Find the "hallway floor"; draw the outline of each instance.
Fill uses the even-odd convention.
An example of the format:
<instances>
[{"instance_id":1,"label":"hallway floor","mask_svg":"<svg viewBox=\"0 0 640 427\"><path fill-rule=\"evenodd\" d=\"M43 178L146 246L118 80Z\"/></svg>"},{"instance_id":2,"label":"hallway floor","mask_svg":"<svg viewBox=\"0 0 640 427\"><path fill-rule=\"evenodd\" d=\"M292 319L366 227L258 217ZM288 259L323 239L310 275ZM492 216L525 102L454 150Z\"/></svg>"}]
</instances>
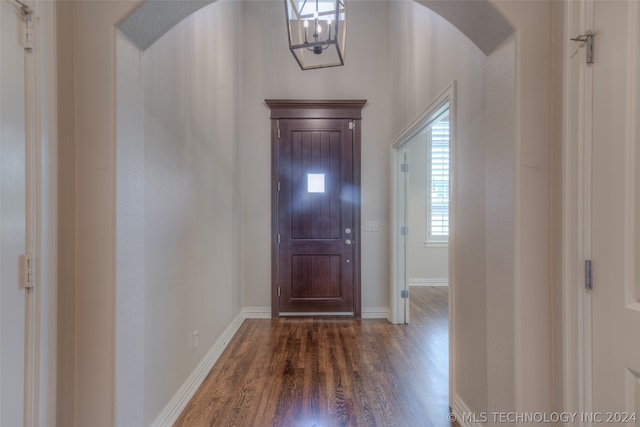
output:
<instances>
[{"instance_id":1,"label":"hallway floor","mask_svg":"<svg viewBox=\"0 0 640 427\"><path fill-rule=\"evenodd\" d=\"M447 288L411 287L411 325L391 325L385 320L324 319L314 318L300 319L246 320L177 421L176 426L302 426L306 427L361 426L448 426L448 351Z\"/></svg>"}]
</instances>

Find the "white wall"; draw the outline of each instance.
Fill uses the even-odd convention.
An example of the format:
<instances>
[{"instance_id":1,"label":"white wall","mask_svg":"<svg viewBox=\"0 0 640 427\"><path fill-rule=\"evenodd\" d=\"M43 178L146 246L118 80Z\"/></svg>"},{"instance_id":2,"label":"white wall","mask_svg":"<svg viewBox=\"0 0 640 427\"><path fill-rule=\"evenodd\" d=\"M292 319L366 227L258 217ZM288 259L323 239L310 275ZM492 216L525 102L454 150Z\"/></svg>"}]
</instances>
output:
<instances>
[{"instance_id":1,"label":"white wall","mask_svg":"<svg viewBox=\"0 0 640 427\"><path fill-rule=\"evenodd\" d=\"M145 369L145 291L146 287L145 272L145 185L144 90L141 77L141 57L139 49L118 32L116 43L118 55L117 64L117 97L116 198L116 267L115 386L116 425L142 425L144 416L144 393Z\"/></svg>"},{"instance_id":2,"label":"white wall","mask_svg":"<svg viewBox=\"0 0 640 427\"><path fill-rule=\"evenodd\" d=\"M408 152L410 168L408 174L408 221L409 233L407 239L407 271L410 285L444 285L448 279L448 249L447 245L425 247L427 226L426 204L428 187L427 174L427 136L425 132L420 132L404 145L403 149Z\"/></svg>"},{"instance_id":3,"label":"white wall","mask_svg":"<svg viewBox=\"0 0 640 427\"><path fill-rule=\"evenodd\" d=\"M57 386L56 417L57 425L73 425L75 385L75 307L75 269L76 207L75 179L76 175L75 148L75 87L74 68L69 65L75 62L73 45L75 25L73 18L74 2L58 2L57 7L57 87L59 95L57 108L58 144L58 193L57 197L58 207L57 223L58 245L58 329Z\"/></svg>"},{"instance_id":4,"label":"white wall","mask_svg":"<svg viewBox=\"0 0 640 427\"><path fill-rule=\"evenodd\" d=\"M240 97L241 124L239 128L240 160L239 165L242 181L243 207L245 307L270 307L271 303L271 216L270 112L263 99L271 98L316 99L367 99L368 103L363 110L362 131L362 220L380 220L380 232L360 232L362 255L362 310L373 307L388 307L389 247L388 239L389 203L388 147L392 140L390 112L393 108L390 89L389 2L354 2L350 4L349 33L346 49L346 63L344 67L307 71L301 71L288 49L282 1L243 1L242 44L243 60ZM372 42L372 29L375 29L375 42Z\"/></svg>"},{"instance_id":5,"label":"white wall","mask_svg":"<svg viewBox=\"0 0 640 427\"><path fill-rule=\"evenodd\" d=\"M496 2L496 7L511 20L518 30L515 46L515 80L498 82L506 94L516 87L514 104L501 106L505 110L512 109L516 115L514 122L515 143L514 192L513 250L504 246L504 241L496 240L493 254L512 254L513 258L495 258L492 267L497 274L513 268L513 277L504 278L503 285L491 292L490 297L501 294L506 290L513 289L513 299L488 298L494 304L488 308L495 320L489 326L500 346L492 346L493 356L513 348L513 380L515 393L512 394L517 410L549 411L553 402L551 353L562 349L554 349L551 340L551 295L553 284L550 278L550 150L553 145L560 142L553 139L550 123L552 117L558 117L558 111L552 103L551 52L560 46L551 44L553 13L550 1L525 1L521 2ZM490 390L497 402L508 398L503 382L493 384ZM497 326L513 320L513 335L507 334L500 337L501 331ZM513 318L502 317L500 307L513 303ZM504 372L504 365L499 367L500 357L494 357L495 365L489 369L489 374ZM494 62L494 71L497 78L506 64ZM504 153L497 145L497 152ZM494 124L503 123L502 118ZM505 177L496 177L503 181Z\"/></svg>"},{"instance_id":6,"label":"white wall","mask_svg":"<svg viewBox=\"0 0 640 427\"><path fill-rule=\"evenodd\" d=\"M145 54L145 73L139 52L124 36L113 37L114 25L136 7L134 2L67 3L59 9L58 19L67 25L59 34L61 88L68 88L61 93L61 176L64 185L60 213L65 234L60 243L61 267L58 420L60 425L150 425L242 308L239 243L239 191L236 174L236 60L233 42L239 9L235 2L221 2L187 20ZM199 329L199 350L192 350L192 330Z\"/></svg>"},{"instance_id":7,"label":"white wall","mask_svg":"<svg viewBox=\"0 0 640 427\"><path fill-rule=\"evenodd\" d=\"M61 217L71 212L75 219L75 240L66 242L63 251L73 251L73 273L66 276L74 284L64 283L60 287L73 287L74 301L73 309L62 314L73 335L72 346L59 349L59 358L73 357L73 374L69 377L59 377L60 382L73 382L73 386L61 385L59 389L72 390L74 395L59 397L73 401L64 407L69 413L59 415L59 419L65 419L72 425L112 426L115 422L115 387L116 267L116 217L116 143L116 92L114 23L122 19L136 4L125 2L86 2L78 1L63 13L71 14L74 28L72 38L74 62L63 64L59 72L70 72L73 77L73 92L60 94L62 104L74 106L73 141L75 175L69 190L74 192L75 205L61 206Z\"/></svg>"},{"instance_id":8,"label":"white wall","mask_svg":"<svg viewBox=\"0 0 640 427\"><path fill-rule=\"evenodd\" d=\"M144 243L145 256L144 426L153 421L242 308L239 266L239 200L236 161L236 125L237 73L234 41L239 9L238 3L219 1L202 9L177 25L144 53L142 63L144 86ZM199 348L193 351L192 332L199 331Z\"/></svg>"},{"instance_id":9,"label":"white wall","mask_svg":"<svg viewBox=\"0 0 640 427\"><path fill-rule=\"evenodd\" d=\"M515 407L515 317L515 253L515 196L517 185L515 181L515 163L517 148L516 130L514 122L516 96L513 90L515 83L515 64L516 42L512 39L500 47L489 57L486 72L487 109L484 132L485 142L485 195L485 287L486 331L484 335L487 342L486 346L487 408L497 411L508 410ZM477 303L463 294L469 288L472 282L461 285L461 310L473 306ZM460 378L461 390L460 395L472 403L471 394L466 392L472 378ZM466 358L461 354L461 364Z\"/></svg>"}]
</instances>

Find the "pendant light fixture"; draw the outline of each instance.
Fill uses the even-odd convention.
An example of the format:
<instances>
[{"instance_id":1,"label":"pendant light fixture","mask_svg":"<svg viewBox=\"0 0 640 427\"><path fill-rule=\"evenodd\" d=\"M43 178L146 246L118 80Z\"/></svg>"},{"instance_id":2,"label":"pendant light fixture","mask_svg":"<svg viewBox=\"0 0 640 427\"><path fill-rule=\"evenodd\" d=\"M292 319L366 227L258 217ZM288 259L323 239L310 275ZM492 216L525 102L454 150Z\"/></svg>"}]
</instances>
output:
<instances>
[{"instance_id":1,"label":"pendant light fixture","mask_svg":"<svg viewBox=\"0 0 640 427\"><path fill-rule=\"evenodd\" d=\"M346 25L347 17L346 0L285 0L285 6L290 50L298 63L303 70L339 66L344 65L344 50L346 38Z\"/></svg>"}]
</instances>

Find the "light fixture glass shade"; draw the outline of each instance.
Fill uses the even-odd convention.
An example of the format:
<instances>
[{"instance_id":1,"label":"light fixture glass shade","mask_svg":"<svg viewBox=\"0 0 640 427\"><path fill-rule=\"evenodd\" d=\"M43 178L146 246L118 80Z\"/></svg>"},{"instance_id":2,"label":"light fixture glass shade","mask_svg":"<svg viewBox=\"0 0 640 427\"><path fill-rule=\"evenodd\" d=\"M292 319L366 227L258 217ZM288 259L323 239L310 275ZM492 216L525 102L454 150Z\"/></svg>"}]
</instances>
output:
<instances>
[{"instance_id":1,"label":"light fixture glass shade","mask_svg":"<svg viewBox=\"0 0 640 427\"><path fill-rule=\"evenodd\" d=\"M289 40L289 47L297 62L303 70L344 65L344 52L346 39L347 15L346 0L285 0L285 8Z\"/></svg>"}]
</instances>

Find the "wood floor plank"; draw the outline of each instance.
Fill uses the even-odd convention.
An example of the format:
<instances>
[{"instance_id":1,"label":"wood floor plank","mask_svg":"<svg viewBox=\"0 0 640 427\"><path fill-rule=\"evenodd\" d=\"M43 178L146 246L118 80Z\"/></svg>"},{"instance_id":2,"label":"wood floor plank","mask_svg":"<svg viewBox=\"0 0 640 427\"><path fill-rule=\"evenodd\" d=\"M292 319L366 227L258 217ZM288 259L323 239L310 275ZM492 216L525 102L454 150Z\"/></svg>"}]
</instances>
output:
<instances>
[{"instance_id":1,"label":"wood floor plank","mask_svg":"<svg viewBox=\"0 0 640 427\"><path fill-rule=\"evenodd\" d=\"M448 288L414 287L411 291L411 325L391 325L385 320L371 320L328 318L300 318L265 320L246 320L176 422L174 426L277 426L326 427L341 426L386 426L439 427L448 426Z\"/></svg>"}]
</instances>

